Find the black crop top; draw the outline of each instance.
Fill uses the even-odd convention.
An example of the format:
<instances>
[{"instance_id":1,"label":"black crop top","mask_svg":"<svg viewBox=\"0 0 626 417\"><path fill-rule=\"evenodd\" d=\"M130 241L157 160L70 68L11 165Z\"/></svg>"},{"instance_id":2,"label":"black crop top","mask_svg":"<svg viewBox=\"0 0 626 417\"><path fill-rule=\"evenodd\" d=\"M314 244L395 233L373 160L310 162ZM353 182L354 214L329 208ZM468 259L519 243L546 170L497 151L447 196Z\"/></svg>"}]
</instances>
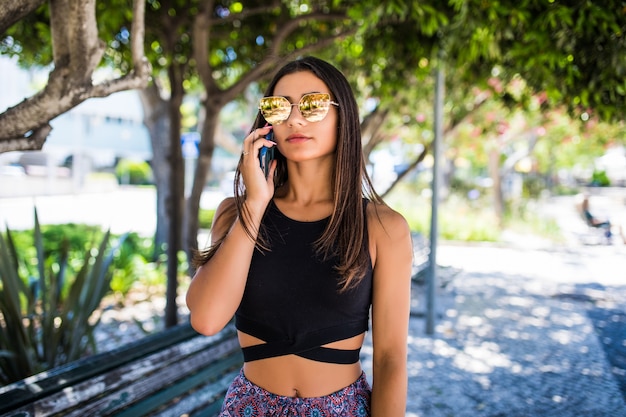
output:
<instances>
[{"instance_id":1,"label":"black crop top","mask_svg":"<svg viewBox=\"0 0 626 417\"><path fill-rule=\"evenodd\" d=\"M366 276L353 288L339 293L339 277L334 268L338 261L338 257L321 260L312 245L321 235L330 218L312 222L301 222L290 219L281 213L272 201L262 221L272 250L262 252L257 249L253 254L243 298L235 316L237 329L262 340L267 343L242 348L245 362L290 354L322 362L345 364L357 363L361 349L349 350L327 348L322 345L356 336L368 330L369 312L372 296L372 268L370 260ZM368 242L366 229L364 245ZM364 199L364 209L368 201Z\"/></svg>"}]
</instances>

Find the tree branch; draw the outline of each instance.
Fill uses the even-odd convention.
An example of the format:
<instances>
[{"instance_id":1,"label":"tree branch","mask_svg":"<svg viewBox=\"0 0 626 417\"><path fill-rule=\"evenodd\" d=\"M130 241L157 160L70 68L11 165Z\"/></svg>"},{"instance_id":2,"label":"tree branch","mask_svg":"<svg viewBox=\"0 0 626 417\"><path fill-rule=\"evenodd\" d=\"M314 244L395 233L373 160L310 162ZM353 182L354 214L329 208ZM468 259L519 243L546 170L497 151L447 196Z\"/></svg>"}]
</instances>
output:
<instances>
[{"instance_id":1,"label":"tree branch","mask_svg":"<svg viewBox=\"0 0 626 417\"><path fill-rule=\"evenodd\" d=\"M24 137L12 138L0 141L0 153L12 151L40 150L43 146L44 143L52 128L48 123L32 131L32 134Z\"/></svg>"},{"instance_id":2,"label":"tree branch","mask_svg":"<svg viewBox=\"0 0 626 417\"><path fill-rule=\"evenodd\" d=\"M193 35L193 55L195 59L198 75L208 94L215 90L215 82L211 75L212 71L208 56L208 52L210 41L210 16L214 6L214 0L201 4L200 9L193 22L192 31Z\"/></svg>"},{"instance_id":3,"label":"tree branch","mask_svg":"<svg viewBox=\"0 0 626 417\"><path fill-rule=\"evenodd\" d=\"M405 176L406 176L421 163L429 152L432 145L432 142L426 145L418 157L413 160L405 169L398 173L396 178L394 180L384 192L380 194L384 199L388 195L395 186L403 180Z\"/></svg>"},{"instance_id":4,"label":"tree branch","mask_svg":"<svg viewBox=\"0 0 626 417\"><path fill-rule=\"evenodd\" d=\"M347 18L345 14L310 13L312 14L301 15L291 19L287 22L280 26L280 29L273 38L270 55L279 55L280 49L288 36L298 29L303 22L312 21L335 20L339 20Z\"/></svg>"},{"instance_id":5,"label":"tree branch","mask_svg":"<svg viewBox=\"0 0 626 417\"><path fill-rule=\"evenodd\" d=\"M210 25L226 23L231 23L236 20L240 20L256 15L264 14L273 9L281 7L281 3L280 0L272 0L271 4L266 4L262 6L256 7L246 8L240 13L232 13L225 17L222 17L210 19ZM213 6L208 9L213 10Z\"/></svg>"},{"instance_id":6,"label":"tree branch","mask_svg":"<svg viewBox=\"0 0 626 417\"><path fill-rule=\"evenodd\" d=\"M104 48L103 43L98 37L94 0L79 2L71 0L57 0L50 2L51 26L55 68L50 74L48 83L42 91L0 114L0 152L29 149L41 149L45 141L45 137L50 131L49 121L91 97L104 97L116 92L145 87L149 80L150 66L143 53L144 17L145 6L142 0L134 0L134 15L131 34L133 38L131 48L134 66L132 71L124 77L93 85L92 80L93 73L101 59Z\"/></svg>"},{"instance_id":7,"label":"tree branch","mask_svg":"<svg viewBox=\"0 0 626 417\"><path fill-rule=\"evenodd\" d=\"M277 53L270 53L253 68L248 71L239 81L227 89L223 91L221 98L226 101L232 100L244 91L247 86L254 81L263 78L269 70L276 67L278 63L282 61L295 59L297 57L333 44L336 40L344 38L356 32L355 28L339 33L331 37L326 37L316 43L307 45L288 54L281 56Z\"/></svg>"},{"instance_id":8,"label":"tree branch","mask_svg":"<svg viewBox=\"0 0 626 417\"><path fill-rule=\"evenodd\" d=\"M150 76L151 68L149 62L145 56L144 50L145 28L145 1L139 0L134 0L133 11L133 18L131 26L131 52L133 64L133 70L137 76L144 77Z\"/></svg>"},{"instance_id":9,"label":"tree branch","mask_svg":"<svg viewBox=\"0 0 626 417\"><path fill-rule=\"evenodd\" d=\"M0 35L3 35L8 28L26 16L34 11L47 0L2 0L0 3Z\"/></svg>"}]
</instances>

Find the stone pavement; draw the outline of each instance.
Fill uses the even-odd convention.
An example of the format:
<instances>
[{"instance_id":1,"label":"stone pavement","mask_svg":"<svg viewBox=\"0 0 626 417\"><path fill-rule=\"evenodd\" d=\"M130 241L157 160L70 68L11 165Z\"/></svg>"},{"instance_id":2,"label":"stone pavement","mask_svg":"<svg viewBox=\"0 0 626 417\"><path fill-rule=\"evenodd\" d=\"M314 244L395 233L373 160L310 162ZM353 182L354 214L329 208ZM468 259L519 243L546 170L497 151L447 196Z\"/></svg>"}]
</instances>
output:
<instances>
[{"instance_id":1,"label":"stone pavement","mask_svg":"<svg viewBox=\"0 0 626 417\"><path fill-rule=\"evenodd\" d=\"M485 245L456 245L443 242L438 248L438 278L448 284L439 289L437 301L438 320L435 335L425 335L423 314L425 288L419 284L413 287L414 314L410 321L408 417L443 417L626 416L626 271L626 245L563 247L559 248ZM369 372L371 348L368 344L364 349L366 371Z\"/></svg>"},{"instance_id":2,"label":"stone pavement","mask_svg":"<svg viewBox=\"0 0 626 417\"><path fill-rule=\"evenodd\" d=\"M558 245L535 237L508 235L504 244L459 244L440 242L437 249L437 276L440 284L436 298L437 326L433 335L425 334L425 286L413 285L408 359L409 389L406 417L626 417L626 244L616 235L611 245L606 245L596 232L586 227L574 209L575 196L550 198L537 208L544 217L556 220L566 239ZM597 211L611 214L613 223L626 225L626 195L595 195L593 201ZM371 375L371 346L368 341L363 350L365 370Z\"/></svg>"}]
</instances>

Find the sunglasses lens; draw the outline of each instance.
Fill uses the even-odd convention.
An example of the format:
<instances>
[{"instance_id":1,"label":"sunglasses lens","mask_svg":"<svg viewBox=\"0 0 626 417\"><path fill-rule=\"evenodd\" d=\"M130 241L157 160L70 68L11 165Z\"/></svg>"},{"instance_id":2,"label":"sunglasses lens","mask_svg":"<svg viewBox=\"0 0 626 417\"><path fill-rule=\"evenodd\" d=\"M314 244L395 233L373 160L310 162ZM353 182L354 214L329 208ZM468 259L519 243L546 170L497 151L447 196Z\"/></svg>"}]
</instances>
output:
<instances>
[{"instance_id":1,"label":"sunglasses lens","mask_svg":"<svg viewBox=\"0 0 626 417\"><path fill-rule=\"evenodd\" d=\"M312 93L303 95L298 105L299 110L305 120L312 122L318 122L324 119L328 113L331 104L330 95L326 93ZM263 97L260 101L259 109L267 122L273 125L279 124L287 120L290 116L293 105L289 102L287 98L279 96L271 96L269 97Z\"/></svg>"},{"instance_id":2,"label":"sunglasses lens","mask_svg":"<svg viewBox=\"0 0 626 417\"><path fill-rule=\"evenodd\" d=\"M318 122L324 119L329 111L330 103L330 98L329 94L323 93L314 93L310 94L307 94L302 97L299 104L299 109L303 117L310 122Z\"/></svg>"},{"instance_id":3,"label":"sunglasses lens","mask_svg":"<svg viewBox=\"0 0 626 417\"><path fill-rule=\"evenodd\" d=\"M268 123L273 125L275 124L279 124L288 119L291 111L291 104L285 97L272 96L270 97L265 97L261 99L259 108L263 116Z\"/></svg>"}]
</instances>

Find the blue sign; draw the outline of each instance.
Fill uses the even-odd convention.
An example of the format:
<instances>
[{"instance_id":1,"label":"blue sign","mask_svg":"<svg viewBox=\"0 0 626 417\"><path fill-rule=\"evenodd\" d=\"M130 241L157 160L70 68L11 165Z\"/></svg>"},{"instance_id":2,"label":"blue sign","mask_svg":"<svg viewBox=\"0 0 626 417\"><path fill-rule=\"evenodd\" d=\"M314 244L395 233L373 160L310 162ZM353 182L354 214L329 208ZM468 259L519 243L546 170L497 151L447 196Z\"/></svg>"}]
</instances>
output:
<instances>
[{"instance_id":1,"label":"blue sign","mask_svg":"<svg viewBox=\"0 0 626 417\"><path fill-rule=\"evenodd\" d=\"M182 154L185 159L194 159L198 158L199 154L199 148L200 134L197 132L186 132L181 135L181 140Z\"/></svg>"}]
</instances>

